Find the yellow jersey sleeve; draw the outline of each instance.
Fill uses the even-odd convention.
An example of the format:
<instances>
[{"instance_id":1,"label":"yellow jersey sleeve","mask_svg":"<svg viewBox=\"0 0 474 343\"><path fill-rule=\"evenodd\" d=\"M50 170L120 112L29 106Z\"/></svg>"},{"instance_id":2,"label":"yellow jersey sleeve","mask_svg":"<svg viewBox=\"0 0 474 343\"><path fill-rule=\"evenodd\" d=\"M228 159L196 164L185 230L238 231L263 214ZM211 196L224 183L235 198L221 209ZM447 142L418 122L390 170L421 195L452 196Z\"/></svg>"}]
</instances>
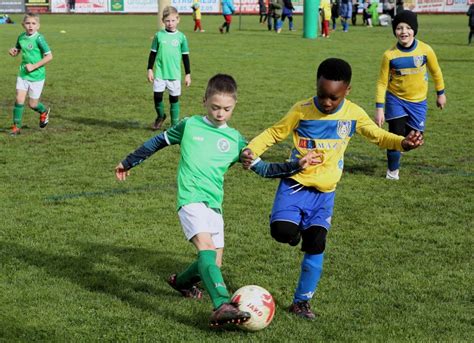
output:
<instances>
[{"instance_id":1,"label":"yellow jersey sleeve","mask_svg":"<svg viewBox=\"0 0 474 343\"><path fill-rule=\"evenodd\" d=\"M284 140L297 126L301 116L301 112L299 109L299 103L295 104L283 118L272 126L264 131L253 139L251 141L247 147L256 155L256 157L260 156L274 144Z\"/></svg>"}]
</instances>

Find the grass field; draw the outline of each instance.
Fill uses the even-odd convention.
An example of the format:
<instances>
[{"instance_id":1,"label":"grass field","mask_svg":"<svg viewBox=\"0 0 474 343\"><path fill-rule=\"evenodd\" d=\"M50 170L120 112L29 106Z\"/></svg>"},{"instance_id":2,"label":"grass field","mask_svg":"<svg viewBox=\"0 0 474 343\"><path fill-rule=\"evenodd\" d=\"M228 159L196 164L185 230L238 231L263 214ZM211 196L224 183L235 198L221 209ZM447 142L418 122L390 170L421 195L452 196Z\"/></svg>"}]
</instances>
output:
<instances>
[{"instance_id":1,"label":"grass field","mask_svg":"<svg viewBox=\"0 0 474 343\"><path fill-rule=\"evenodd\" d=\"M20 24L0 26L0 62L2 77L0 88L0 216L1 220L0 341L17 342L52 341L213 342L219 340L231 342L411 341L474 342L472 246L473 206L473 91L474 47L466 46L468 30L466 16L420 16L419 39L428 42L437 53L447 87L448 106L443 112L436 109L432 82L429 94L429 116L424 147L404 155L400 182L385 181L385 152L356 136L347 150L344 175L338 186L333 224L328 240L324 274L312 304L321 317L312 322L300 320L286 313L299 272L301 251L273 242L268 231L268 217L278 181L261 179L235 165L227 175L225 189L226 250L223 273L231 291L249 283L270 289L277 303L276 315L269 329L251 334L239 330L213 331L206 326L211 307L208 296L202 303L182 299L165 283L168 275L185 267L196 256L193 247L184 240L175 210L177 147L165 149L136 169L125 183L114 181L113 168L122 158L154 134L148 128L154 118L151 87L146 81L146 65L152 36L156 29L156 16L82 16L43 15L40 27L55 55L49 67L43 102L52 107L50 125L44 130L39 129L37 115L26 109L22 135L9 137L18 61L6 54L22 30ZM382 53L395 42L390 28L352 27L347 35L338 30L328 39L304 40L301 32L268 33L253 16L242 17L242 31L235 16L231 35L218 34L221 16L203 16L204 34L193 33L191 16L183 16L180 27L189 38L193 85L182 92L181 107L184 115L202 113L201 102L207 79L218 71L234 75L239 85L239 102L231 123L250 139L284 115L294 102L314 95L316 67L323 59L333 56L347 59L353 67L353 88L349 98L373 115L375 85ZM267 160L282 161L288 156L290 141L274 147L265 155ZM296 29L303 27L301 17L296 17Z\"/></svg>"}]
</instances>

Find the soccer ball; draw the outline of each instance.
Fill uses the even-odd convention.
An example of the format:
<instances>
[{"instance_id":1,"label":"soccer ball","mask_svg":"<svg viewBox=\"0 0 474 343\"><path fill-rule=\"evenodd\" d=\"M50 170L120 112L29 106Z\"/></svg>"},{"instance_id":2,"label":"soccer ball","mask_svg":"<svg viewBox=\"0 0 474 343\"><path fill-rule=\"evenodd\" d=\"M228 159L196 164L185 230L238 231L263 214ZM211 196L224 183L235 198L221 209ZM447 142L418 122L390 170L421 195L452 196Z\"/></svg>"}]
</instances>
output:
<instances>
[{"instance_id":1,"label":"soccer ball","mask_svg":"<svg viewBox=\"0 0 474 343\"><path fill-rule=\"evenodd\" d=\"M271 294L265 289L259 286L253 285L248 285L240 288L232 296L231 301L238 304L240 310L248 312L251 314L251 318L240 326L242 329L250 331L256 331L266 328L271 322L275 312L275 303Z\"/></svg>"}]
</instances>

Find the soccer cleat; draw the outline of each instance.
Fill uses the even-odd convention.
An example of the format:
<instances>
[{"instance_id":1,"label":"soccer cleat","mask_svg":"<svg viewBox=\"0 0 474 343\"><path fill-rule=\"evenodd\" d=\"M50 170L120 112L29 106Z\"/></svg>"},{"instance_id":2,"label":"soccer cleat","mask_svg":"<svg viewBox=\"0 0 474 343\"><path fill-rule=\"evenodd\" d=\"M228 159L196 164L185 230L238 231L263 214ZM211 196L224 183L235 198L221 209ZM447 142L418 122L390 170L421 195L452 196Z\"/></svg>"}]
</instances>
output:
<instances>
[{"instance_id":1,"label":"soccer cleat","mask_svg":"<svg viewBox=\"0 0 474 343\"><path fill-rule=\"evenodd\" d=\"M223 27L219 27L219 30L222 35L224 32L224 31Z\"/></svg>"},{"instance_id":2,"label":"soccer cleat","mask_svg":"<svg viewBox=\"0 0 474 343\"><path fill-rule=\"evenodd\" d=\"M201 299L203 295L201 290L195 285L194 285L189 288L179 288L176 284L176 282L177 274L172 274L168 279L168 284L174 289L179 292L186 298Z\"/></svg>"},{"instance_id":3,"label":"soccer cleat","mask_svg":"<svg viewBox=\"0 0 474 343\"><path fill-rule=\"evenodd\" d=\"M40 114L40 118L39 127L42 128L46 127L49 121L49 117L50 109L49 107L46 111Z\"/></svg>"},{"instance_id":4,"label":"soccer cleat","mask_svg":"<svg viewBox=\"0 0 474 343\"><path fill-rule=\"evenodd\" d=\"M10 130L10 135L15 136L19 134L20 134L20 128L17 127L15 123L12 127L11 132Z\"/></svg>"},{"instance_id":5,"label":"soccer cleat","mask_svg":"<svg viewBox=\"0 0 474 343\"><path fill-rule=\"evenodd\" d=\"M248 321L251 317L250 313L244 311L240 311L236 303L231 302L229 303L224 303L217 309L213 312L210 318L209 325L212 327L217 327L222 325L231 324L240 325Z\"/></svg>"},{"instance_id":6,"label":"soccer cleat","mask_svg":"<svg viewBox=\"0 0 474 343\"><path fill-rule=\"evenodd\" d=\"M387 170L386 175L386 179L393 180L399 180L399 169L397 169L392 171L388 169Z\"/></svg>"},{"instance_id":7,"label":"soccer cleat","mask_svg":"<svg viewBox=\"0 0 474 343\"><path fill-rule=\"evenodd\" d=\"M302 318L309 319L315 319L316 315L311 311L310 305L308 301L300 301L295 303L294 303L290 306L289 311L289 312L294 314Z\"/></svg>"},{"instance_id":8,"label":"soccer cleat","mask_svg":"<svg viewBox=\"0 0 474 343\"><path fill-rule=\"evenodd\" d=\"M152 125L152 130L156 130L154 131L161 129L162 125L164 122L166 118L166 116L162 116L164 117L157 117L153 124Z\"/></svg>"}]
</instances>

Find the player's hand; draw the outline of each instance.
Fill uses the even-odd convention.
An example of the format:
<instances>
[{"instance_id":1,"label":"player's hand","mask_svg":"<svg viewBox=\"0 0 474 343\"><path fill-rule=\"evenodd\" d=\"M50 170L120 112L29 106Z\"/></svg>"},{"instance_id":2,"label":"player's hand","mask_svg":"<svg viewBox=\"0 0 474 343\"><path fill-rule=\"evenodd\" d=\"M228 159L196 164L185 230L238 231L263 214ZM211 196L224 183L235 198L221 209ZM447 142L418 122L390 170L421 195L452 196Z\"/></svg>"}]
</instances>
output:
<instances>
[{"instance_id":1,"label":"player's hand","mask_svg":"<svg viewBox=\"0 0 474 343\"><path fill-rule=\"evenodd\" d=\"M37 68L32 64L25 64L25 69L29 72L31 72L35 70Z\"/></svg>"},{"instance_id":2,"label":"player's hand","mask_svg":"<svg viewBox=\"0 0 474 343\"><path fill-rule=\"evenodd\" d=\"M382 108L377 108L376 111L374 119L375 123L380 127L382 127L385 121L384 109Z\"/></svg>"},{"instance_id":3,"label":"player's hand","mask_svg":"<svg viewBox=\"0 0 474 343\"><path fill-rule=\"evenodd\" d=\"M254 159L254 155L252 151L249 149L247 148L242 151L240 156L240 160L244 168L245 169L249 169L251 164Z\"/></svg>"},{"instance_id":4,"label":"player's hand","mask_svg":"<svg viewBox=\"0 0 474 343\"><path fill-rule=\"evenodd\" d=\"M323 160L323 153L317 152L313 150L311 150L304 156L299 160L300 168L305 169L313 165L321 164Z\"/></svg>"},{"instance_id":5,"label":"player's hand","mask_svg":"<svg viewBox=\"0 0 474 343\"><path fill-rule=\"evenodd\" d=\"M9 55L13 57L17 56L19 52L20 51L16 48L13 48L9 49Z\"/></svg>"},{"instance_id":6,"label":"player's hand","mask_svg":"<svg viewBox=\"0 0 474 343\"><path fill-rule=\"evenodd\" d=\"M115 168L115 175L117 179L117 180L122 181L126 180L126 178L130 175L130 171L126 170L121 162Z\"/></svg>"},{"instance_id":7,"label":"player's hand","mask_svg":"<svg viewBox=\"0 0 474 343\"><path fill-rule=\"evenodd\" d=\"M437 96L437 102L436 100L437 106L437 107L441 109L441 110L444 109L445 106L447 101L445 93Z\"/></svg>"},{"instance_id":8,"label":"player's hand","mask_svg":"<svg viewBox=\"0 0 474 343\"><path fill-rule=\"evenodd\" d=\"M412 130L405 138L402 142L402 148L406 151L408 151L416 148L424 144L424 141L422 132L418 131L414 131Z\"/></svg>"},{"instance_id":9,"label":"player's hand","mask_svg":"<svg viewBox=\"0 0 474 343\"><path fill-rule=\"evenodd\" d=\"M191 76L190 74L186 74L185 77L185 83L186 87L189 87L191 84Z\"/></svg>"},{"instance_id":10,"label":"player's hand","mask_svg":"<svg viewBox=\"0 0 474 343\"><path fill-rule=\"evenodd\" d=\"M151 84L154 80L154 76L153 71L152 69L148 69L147 75L147 79Z\"/></svg>"}]
</instances>

